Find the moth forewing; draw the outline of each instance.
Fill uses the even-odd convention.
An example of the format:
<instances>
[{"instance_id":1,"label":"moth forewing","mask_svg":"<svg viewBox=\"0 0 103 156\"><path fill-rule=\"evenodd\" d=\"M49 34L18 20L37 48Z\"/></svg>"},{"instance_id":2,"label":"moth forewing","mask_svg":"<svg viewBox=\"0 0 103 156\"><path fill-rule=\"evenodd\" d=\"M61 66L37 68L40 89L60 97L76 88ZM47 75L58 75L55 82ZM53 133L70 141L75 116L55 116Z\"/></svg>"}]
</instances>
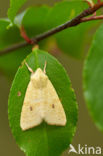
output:
<instances>
[{"instance_id":1,"label":"moth forewing","mask_svg":"<svg viewBox=\"0 0 103 156\"><path fill-rule=\"evenodd\" d=\"M43 120L47 122L48 124L52 125L65 126L66 124L66 116L63 107L61 103L54 87L50 81L47 75L39 68L38 68L35 73L33 73L31 74L31 78L27 88L23 104L21 113L20 124L22 130L26 130L30 128L32 128L40 124Z\"/></svg>"}]
</instances>

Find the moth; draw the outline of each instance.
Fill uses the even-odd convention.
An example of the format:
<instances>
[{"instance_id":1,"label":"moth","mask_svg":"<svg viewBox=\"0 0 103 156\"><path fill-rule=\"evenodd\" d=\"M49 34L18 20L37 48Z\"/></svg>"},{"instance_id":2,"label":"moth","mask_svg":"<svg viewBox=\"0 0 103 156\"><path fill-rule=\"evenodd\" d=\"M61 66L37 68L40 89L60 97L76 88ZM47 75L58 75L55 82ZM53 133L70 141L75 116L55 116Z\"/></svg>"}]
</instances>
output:
<instances>
[{"instance_id":1,"label":"moth","mask_svg":"<svg viewBox=\"0 0 103 156\"><path fill-rule=\"evenodd\" d=\"M26 64L26 65L28 69L31 73L30 80L29 84L28 84L24 100L21 113L20 124L21 129L24 131L39 125L40 124L44 121L48 124L50 125L65 126L67 121L66 119L66 115L64 109L60 100L54 87L46 74L46 69L45 71L46 66L46 64L43 71L41 68L37 68L37 69L35 72L31 69L27 63Z\"/></svg>"}]
</instances>

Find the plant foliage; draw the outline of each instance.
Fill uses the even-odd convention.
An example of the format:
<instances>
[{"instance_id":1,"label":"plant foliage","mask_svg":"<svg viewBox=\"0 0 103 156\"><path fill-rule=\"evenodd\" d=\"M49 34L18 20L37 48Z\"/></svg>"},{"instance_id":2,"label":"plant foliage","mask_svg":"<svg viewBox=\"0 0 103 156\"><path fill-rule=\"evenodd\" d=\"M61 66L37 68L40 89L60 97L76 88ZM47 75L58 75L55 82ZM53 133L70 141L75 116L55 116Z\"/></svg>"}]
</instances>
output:
<instances>
[{"instance_id":1,"label":"plant foliage","mask_svg":"<svg viewBox=\"0 0 103 156\"><path fill-rule=\"evenodd\" d=\"M19 68L14 79L10 93L9 100L8 110L9 114L9 121L12 132L15 138L17 143L20 147L26 154L28 156L59 156L65 149L69 147L69 145L71 142L74 135L76 129L77 117L77 104L74 92L71 87L71 83L68 77L66 72L60 63L53 57L49 54L41 50L36 49L27 57ZM46 123L43 123L39 126L33 128L26 131L22 131L20 127L20 116L24 98L27 87L30 80L30 74L31 74L24 63L26 61L28 64L33 70L34 72L39 66L42 70L44 67L45 61L47 61L46 73L55 88L58 95L61 100L62 103L66 114L67 119L67 123L65 127L47 125ZM21 96L18 96L18 92L21 92Z\"/></svg>"}]
</instances>

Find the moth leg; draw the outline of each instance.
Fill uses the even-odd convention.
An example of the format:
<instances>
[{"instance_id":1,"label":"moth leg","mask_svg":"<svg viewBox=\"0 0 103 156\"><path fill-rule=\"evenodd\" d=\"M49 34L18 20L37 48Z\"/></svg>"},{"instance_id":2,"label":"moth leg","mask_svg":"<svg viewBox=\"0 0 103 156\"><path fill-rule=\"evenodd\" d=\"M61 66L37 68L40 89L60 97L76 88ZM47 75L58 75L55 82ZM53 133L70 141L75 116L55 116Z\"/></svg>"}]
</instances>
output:
<instances>
[{"instance_id":1,"label":"moth leg","mask_svg":"<svg viewBox=\"0 0 103 156\"><path fill-rule=\"evenodd\" d=\"M34 72L30 66L29 68L29 66L25 61L25 64L30 72L33 73L34 73Z\"/></svg>"},{"instance_id":2,"label":"moth leg","mask_svg":"<svg viewBox=\"0 0 103 156\"><path fill-rule=\"evenodd\" d=\"M46 74L46 70L47 62L45 61L43 72Z\"/></svg>"}]
</instances>

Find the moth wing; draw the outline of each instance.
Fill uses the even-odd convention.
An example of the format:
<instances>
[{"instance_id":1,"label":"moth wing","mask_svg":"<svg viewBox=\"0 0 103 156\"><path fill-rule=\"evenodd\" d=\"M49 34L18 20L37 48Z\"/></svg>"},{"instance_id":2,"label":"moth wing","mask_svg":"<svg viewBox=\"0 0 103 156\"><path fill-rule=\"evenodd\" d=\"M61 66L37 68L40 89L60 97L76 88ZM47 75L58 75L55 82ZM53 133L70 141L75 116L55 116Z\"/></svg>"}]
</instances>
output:
<instances>
[{"instance_id":1,"label":"moth wing","mask_svg":"<svg viewBox=\"0 0 103 156\"><path fill-rule=\"evenodd\" d=\"M43 111L41 98L41 94L40 89L33 87L33 85L31 81L30 81L28 86L26 92L23 105L22 108L21 115L20 124L20 128L21 126L22 130L26 130L30 128L32 128L40 124L42 121L43 120L42 117L43 112L41 111Z\"/></svg>"},{"instance_id":2,"label":"moth wing","mask_svg":"<svg viewBox=\"0 0 103 156\"><path fill-rule=\"evenodd\" d=\"M22 129L22 130L26 130L30 128L32 128L38 125L44 120L49 124L52 125L58 125L62 126L66 125L66 116L63 107L59 98L57 94L55 89L52 84L48 78L47 76L45 80L45 78L44 74L39 68L33 78L34 82L34 85L32 81L30 81L26 92L22 109L20 121L20 125Z\"/></svg>"},{"instance_id":3,"label":"moth wing","mask_svg":"<svg viewBox=\"0 0 103 156\"><path fill-rule=\"evenodd\" d=\"M45 115L44 119L48 124L52 125L65 126L66 124L66 117L64 109L60 100L57 94L55 89L49 79L48 78L48 82L44 92L44 97L45 95L44 100L45 98L44 107Z\"/></svg>"}]
</instances>

